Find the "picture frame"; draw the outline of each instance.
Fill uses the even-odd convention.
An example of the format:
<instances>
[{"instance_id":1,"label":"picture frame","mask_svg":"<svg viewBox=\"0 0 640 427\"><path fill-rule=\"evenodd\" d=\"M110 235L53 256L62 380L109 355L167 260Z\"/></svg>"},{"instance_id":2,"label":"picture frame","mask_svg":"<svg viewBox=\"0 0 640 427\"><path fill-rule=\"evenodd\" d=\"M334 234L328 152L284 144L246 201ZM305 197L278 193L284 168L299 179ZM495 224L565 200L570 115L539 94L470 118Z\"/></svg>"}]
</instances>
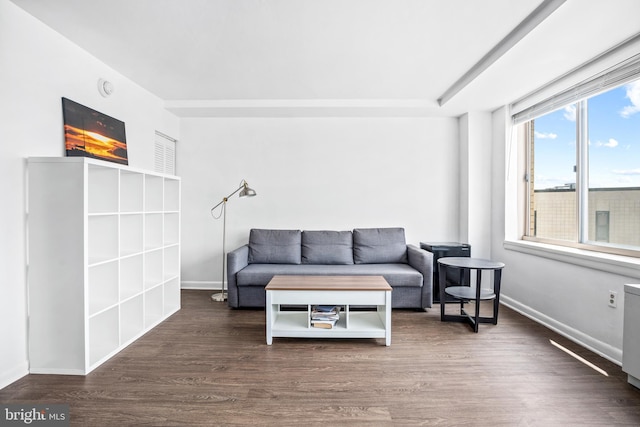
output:
<instances>
[{"instance_id":1,"label":"picture frame","mask_svg":"<svg viewBox=\"0 0 640 427\"><path fill-rule=\"evenodd\" d=\"M128 165L128 160L125 123L119 120L80 104L63 96L62 100L66 156L73 157L88 157Z\"/></svg>"}]
</instances>

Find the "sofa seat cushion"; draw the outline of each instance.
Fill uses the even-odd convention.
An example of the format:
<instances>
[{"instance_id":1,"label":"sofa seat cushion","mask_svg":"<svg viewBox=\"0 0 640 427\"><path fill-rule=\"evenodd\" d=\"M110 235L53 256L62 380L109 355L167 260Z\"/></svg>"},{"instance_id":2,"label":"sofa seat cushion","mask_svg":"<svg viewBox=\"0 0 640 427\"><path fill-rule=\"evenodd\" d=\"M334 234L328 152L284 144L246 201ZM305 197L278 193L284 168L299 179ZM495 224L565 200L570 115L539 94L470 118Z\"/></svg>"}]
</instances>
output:
<instances>
[{"instance_id":1,"label":"sofa seat cushion","mask_svg":"<svg viewBox=\"0 0 640 427\"><path fill-rule=\"evenodd\" d=\"M349 264L353 264L353 240L351 231L335 231L324 230L320 231L302 231L302 264L328 264L332 265Z\"/></svg>"},{"instance_id":2,"label":"sofa seat cushion","mask_svg":"<svg viewBox=\"0 0 640 427\"><path fill-rule=\"evenodd\" d=\"M274 275L382 275L392 287L422 287L423 281L422 274L407 264L367 264L333 265L303 264L298 265L286 264L251 264L237 273L237 286L266 286Z\"/></svg>"},{"instance_id":3,"label":"sofa seat cushion","mask_svg":"<svg viewBox=\"0 0 640 427\"><path fill-rule=\"evenodd\" d=\"M250 229L248 262L251 264L255 263L260 264L264 263L279 264L301 264L301 230L296 230Z\"/></svg>"},{"instance_id":4,"label":"sofa seat cushion","mask_svg":"<svg viewBox=\"0 0 640 427\"><path fill-rule=\"evenodd\" d=\"M362 229L353 229L353 247L354 263L359 264L400 263L407 263L405 232L403 228L378 228Z\"/></svg>"}]
</instances>

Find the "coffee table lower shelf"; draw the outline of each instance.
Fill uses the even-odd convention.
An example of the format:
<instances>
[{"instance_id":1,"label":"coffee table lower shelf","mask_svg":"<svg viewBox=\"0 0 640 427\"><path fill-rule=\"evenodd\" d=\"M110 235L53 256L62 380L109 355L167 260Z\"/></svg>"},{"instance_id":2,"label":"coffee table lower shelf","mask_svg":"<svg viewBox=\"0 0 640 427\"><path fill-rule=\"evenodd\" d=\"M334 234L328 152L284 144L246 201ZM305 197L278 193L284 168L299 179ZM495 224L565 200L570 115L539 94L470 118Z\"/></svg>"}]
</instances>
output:
<instances>
[{"instance_id":1,"label":"coffee table lower shelf","mask_svg":"<svg viewBox=\"0 0 640 427\"><path fill-rule=\"evenodd\" d=\"M346 318L345 313L341 313L341 317L333 328L329 329L317 328L309 325L309 316L307 311L276 311L274 314L274 320L271 329L271 337L312 338L386 338L387 333L384 320L380 318L383 312L375 311L349 311Z\"/></svg>"},{"instance_id":2,"label":"coffee table lower shelf","mask_svg":"<svg viewBox=\"0 0 640 427\"><path fill-rule=\"evenodd\" d=\"M266 340L268 345L272 344L274 337L307 338L384 338L387 346L391 345L391 293L392 289L382 276L281 276L275 275L266 287ZM338 322L330 329L318 328L311 325L311 314L313 305L334 305L343 307ZM374 310L350 310L350 306L371 307ZM288 310L281 310L282 306L287 306Z\"/></svg>"}]
</instances>

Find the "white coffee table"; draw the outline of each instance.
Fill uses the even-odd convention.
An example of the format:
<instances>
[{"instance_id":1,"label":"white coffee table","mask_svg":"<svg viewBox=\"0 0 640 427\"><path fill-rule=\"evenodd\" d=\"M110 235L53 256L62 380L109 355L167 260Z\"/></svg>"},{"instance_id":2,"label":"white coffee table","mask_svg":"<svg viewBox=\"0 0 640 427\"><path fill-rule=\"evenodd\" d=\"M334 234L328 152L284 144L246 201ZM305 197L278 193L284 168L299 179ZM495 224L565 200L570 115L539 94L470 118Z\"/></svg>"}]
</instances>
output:
<instances>
[{"instance_id":1,"label":"white coffee table","mask_svg":"<svg viewBox=\"0 0 640 427\"><path fill-rule=\"evenodd\" d=\"M391 296L392 288L382 276L299 276L275 275L266 287L266 340L268 345L272 345L273 337L318 338L384 338L387 346L391 345ZM331 329L316 328L311 325L310 316L313 305L338 305L344 307L337 324ZM376 306L376 311L351 311L349 305L366 306ZM281 311L281 304L307 308Z\"/></svg>"}]
</instances>

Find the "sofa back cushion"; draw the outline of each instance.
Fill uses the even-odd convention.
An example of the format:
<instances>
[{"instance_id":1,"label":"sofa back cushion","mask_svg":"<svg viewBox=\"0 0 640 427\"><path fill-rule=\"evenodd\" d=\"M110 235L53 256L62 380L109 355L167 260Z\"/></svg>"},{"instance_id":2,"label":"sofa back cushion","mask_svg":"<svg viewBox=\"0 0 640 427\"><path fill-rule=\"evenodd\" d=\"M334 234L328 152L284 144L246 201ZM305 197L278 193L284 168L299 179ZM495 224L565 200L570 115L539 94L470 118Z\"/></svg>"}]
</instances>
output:
<instances>
[{"instance_id":1,"label":"sofa back cushion","mask_svg":"<svg viewBox=\"0 0 640 427\"><path fill-rule=\"evenodd\" d=\"M331 231L324 230L320 231L302 231L302 264L314 264L337 265L354 264L353 257L353 239L351 231Z\"/></svg>"},{"instance_id":2,"label":"sofa back cushion","mask_svg":"<svg viewBox=\"0 0 640 427\"><path fill-rule=\"evenodd\" d=\"M249 252L248 261L252 264L301 264L301 230L295 230L251 229L249 240Z\"/></svg>"},{"instance_id":3,"label":"sofa back cushion","mask_svg":"<svg viewBox=\"0 0 640 427\"><path fill-rule=\"evenodd\" d=\"M354 261L357 264L401 263L407 263L407 249L404 230L403 228L374 228L370 229L353 229Z\"/></svg>"}]
</instances>

